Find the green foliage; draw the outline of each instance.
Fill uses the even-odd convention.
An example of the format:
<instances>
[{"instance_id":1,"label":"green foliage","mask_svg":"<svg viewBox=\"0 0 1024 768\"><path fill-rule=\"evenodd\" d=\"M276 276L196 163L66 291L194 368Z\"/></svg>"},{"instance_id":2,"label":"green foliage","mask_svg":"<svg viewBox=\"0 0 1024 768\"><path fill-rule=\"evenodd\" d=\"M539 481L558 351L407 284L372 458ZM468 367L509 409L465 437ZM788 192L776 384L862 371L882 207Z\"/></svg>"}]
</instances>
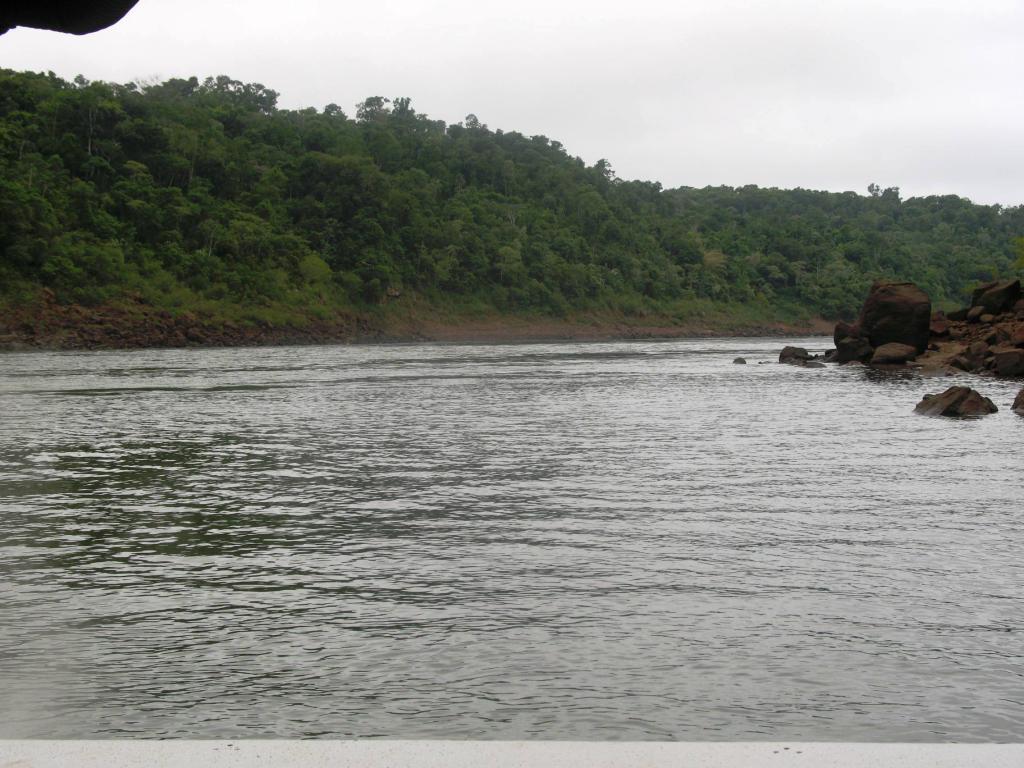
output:
<instances>
[{"instance_id":1,"label":"green foliage","mask_svg":"<svg viewBox=\"0 0 1024 768\"><path fill-rule=\"evenodd\" d=\"M369 97L356 107L354 120L333 104L322 110L278 110L275 91L223 77L178 79L143 87L0 70L0 286L48 286L63 300L97 303L131 291L168 307L239 306L247 317L271 318L280 306L322 313L329 307L374 307L398 297L420 297L436 308L480 306L496 311L557 315L595 310L631 317L707 314L710 306L756 308L756 317L793 317L796 308L830 317L851 316L875 277L916 280L941 304L960 303L973 283L1024 269L1024 209L977 205L956 196L901 199L898 188L870 187L867 195L747 187L663 190L658 183L620 180L605 159L589 167L548 138L490 129L474 115L452 126L415 112L408 98Z\"/></svg>"}]
</instances>

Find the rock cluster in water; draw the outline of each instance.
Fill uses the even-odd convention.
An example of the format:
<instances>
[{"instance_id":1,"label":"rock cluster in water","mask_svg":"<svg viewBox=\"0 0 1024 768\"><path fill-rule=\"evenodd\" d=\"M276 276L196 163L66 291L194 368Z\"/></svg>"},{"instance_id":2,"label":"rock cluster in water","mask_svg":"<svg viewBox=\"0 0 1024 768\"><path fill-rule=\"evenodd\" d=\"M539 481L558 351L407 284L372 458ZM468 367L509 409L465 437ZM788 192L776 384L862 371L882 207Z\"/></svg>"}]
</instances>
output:
<instances>
[{"instance_id":1,"label":"rock cluster in water","mask_svg":"<svg viewBox=\"0 0 1024 768\"><path fill-rule=\"evenodd\" d=\"M856 323L838 322L834 332L835 349L826 356L826 360L839 363L858 362L873 365L904 365L913 361L921 368L941 369L949 368L1004 377L1024 377L1024 301L1021 297L1020 279L986 283L974 291L971 306L946 314L940 311L931 314L929 297L914 284L875 282Z\"/></svg>"},{"instance_id":2,"label":"rock cluster in water","mask_svg":"<svg viewBox=\"0 0 1024 768\"><path fill-rule=\"evenodd\" d=\"M1024 377L1024 303L1020 280L986 282L973 292L971 306L950 313L932 312L929 295L912 283L879 281L873 284L855 323L836 323L833 338L836 347L821 357L813 355L803 348L785 347L780 354L779 362L806 367L822 367L821 362L856 363L882 367L913 365L936 372L957 370L1001 377ZM998 411L991 400L969 387L953 387L938 395L927 395L915 410L929 415L976 416ZM1014 412L1024 415L1024 393L1024 389L1012 405Z\"/></svg>"},{"instance_id":3,"label":"rock cluster in water","mask_svg":"<svg viewBox=\"0 0 1024 768\"><path fill-rule=\"evenodd\" d=\"M976 373L987 373L1008 378L1024 376L1024 301L1021 297L1021 280L986 283L974 291L971 306L933 318L933 340L948 365L961 370Z\"/></svg>"},{"instance_id":4,"label":"rock cluster in water","mask_svg":"<svg viewBox=\"0 0 1024 768\"><path fill-rule=\"evenodd\" d=\"M821 361L825 357L821 355L813 355L804 348L791 346L785 346L781 352L779 358L779 362L781 363L811 368L821 368L826 366Z\"/></svg>"},{"instance_id":5,"label":"rock cluster in water","mask_svg":"<svg viewBox=\"0 0 1024 768\"><path fill-rule=\"evenodd\" d=\"M912 283L878 281L873 284L856 322L852 324L841 322L836 325L833 337L836 347L833 361L842 363L851 361L882 363L874 360L877 350L886 349L881 358L901 365L927 349L930 336L931 302L927 294Z\"/></svg>"}]
</instances>

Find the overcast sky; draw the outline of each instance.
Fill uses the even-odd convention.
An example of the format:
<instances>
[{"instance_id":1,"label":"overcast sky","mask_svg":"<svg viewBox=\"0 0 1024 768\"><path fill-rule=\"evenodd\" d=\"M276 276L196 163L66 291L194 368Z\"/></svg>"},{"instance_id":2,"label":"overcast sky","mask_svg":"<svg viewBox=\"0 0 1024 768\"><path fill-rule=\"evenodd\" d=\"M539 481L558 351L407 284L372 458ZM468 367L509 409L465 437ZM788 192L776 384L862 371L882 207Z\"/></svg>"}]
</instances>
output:
<instances>
[{"instance_id":1,"label":"overcast sky","mask_svg":"<svg viewBox=\"0 0 1024 768\"><path fill-rule=\"evenodd\" d=\"M1024 3L1019 0L768 0L745 2L738 0L525 0L503 4L466 0L379 0L375 2L178 0L141 0L125 19L108 30L82 37L19 28L0 37L0 66L122 82L223 74L277 89L282 107L322 106L333 101L353 115L353 105L369 95L410 96L415 109L451 123L472 112L491 127L549 136L589 163L606 157L620 177L657 180L667 187L729 184L865 191L868 183L900 187L904 196L955 193L983 203L1024 204Z\"/></svg>"}]
</instances>

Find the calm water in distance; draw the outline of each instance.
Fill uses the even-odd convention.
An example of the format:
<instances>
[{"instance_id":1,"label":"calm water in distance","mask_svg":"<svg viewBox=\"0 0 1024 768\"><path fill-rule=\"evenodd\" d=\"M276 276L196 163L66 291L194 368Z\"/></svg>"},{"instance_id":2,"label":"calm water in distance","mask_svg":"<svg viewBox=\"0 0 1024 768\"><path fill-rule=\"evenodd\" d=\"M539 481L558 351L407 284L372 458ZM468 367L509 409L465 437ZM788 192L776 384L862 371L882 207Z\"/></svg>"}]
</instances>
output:
<instances>
[{"instance_id":1,"label":"calm water in distance","mask_svg":"<svg viewBox=\"0 0 1024 768\"><path fill-rule=\"evenodd\" d=\"M822 350L827 339L711 339L635 343L363 346L6 354L0 364L0 737L351 737L537 739L1024 741L1024 421L1008 408L1021 383L883 375L852 367L809 370L773 364L784 342ZM974 422L928 419L911 413L921 395L968 382L996 401L1000 413Z\"/></svg>"}]
</instances>

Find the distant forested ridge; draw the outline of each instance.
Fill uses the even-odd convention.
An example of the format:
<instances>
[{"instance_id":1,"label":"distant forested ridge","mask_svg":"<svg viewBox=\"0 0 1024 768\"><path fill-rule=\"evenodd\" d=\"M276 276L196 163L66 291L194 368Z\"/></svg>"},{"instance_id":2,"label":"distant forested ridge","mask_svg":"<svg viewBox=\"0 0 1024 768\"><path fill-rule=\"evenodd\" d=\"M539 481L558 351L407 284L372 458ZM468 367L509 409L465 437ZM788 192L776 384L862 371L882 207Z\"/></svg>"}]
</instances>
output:
<instances>
[{"instance_id":1,"label":"distant forested ridge","mask_svg":"<svg viewBox=\"0 0 1024 768\"><path fill-rule=\"evenodd\" d=\"M275 91L223 77L123 85L0 70L0 291L9 301L49 287L60 301L94 305L130 295L163 307L276 306L323 312L410 299L439 307L460 302L502 311L561 315L577 311L660 312L695 301L765 305L783 317L796 306L827 318L853 315L875 277L915 280L939 303L961 303L976 282L1018 273L1024 209L979 205L955 196L901 199L898 189L871 188L868 195L743 187L663 189L657 182L619 180L604 159L590 167L549 138L490 129L472 115L452 126L418 113L407 98L367 98L350 117L339 108L288 110L277 108Z\"/></svg>"}]
</instances>

